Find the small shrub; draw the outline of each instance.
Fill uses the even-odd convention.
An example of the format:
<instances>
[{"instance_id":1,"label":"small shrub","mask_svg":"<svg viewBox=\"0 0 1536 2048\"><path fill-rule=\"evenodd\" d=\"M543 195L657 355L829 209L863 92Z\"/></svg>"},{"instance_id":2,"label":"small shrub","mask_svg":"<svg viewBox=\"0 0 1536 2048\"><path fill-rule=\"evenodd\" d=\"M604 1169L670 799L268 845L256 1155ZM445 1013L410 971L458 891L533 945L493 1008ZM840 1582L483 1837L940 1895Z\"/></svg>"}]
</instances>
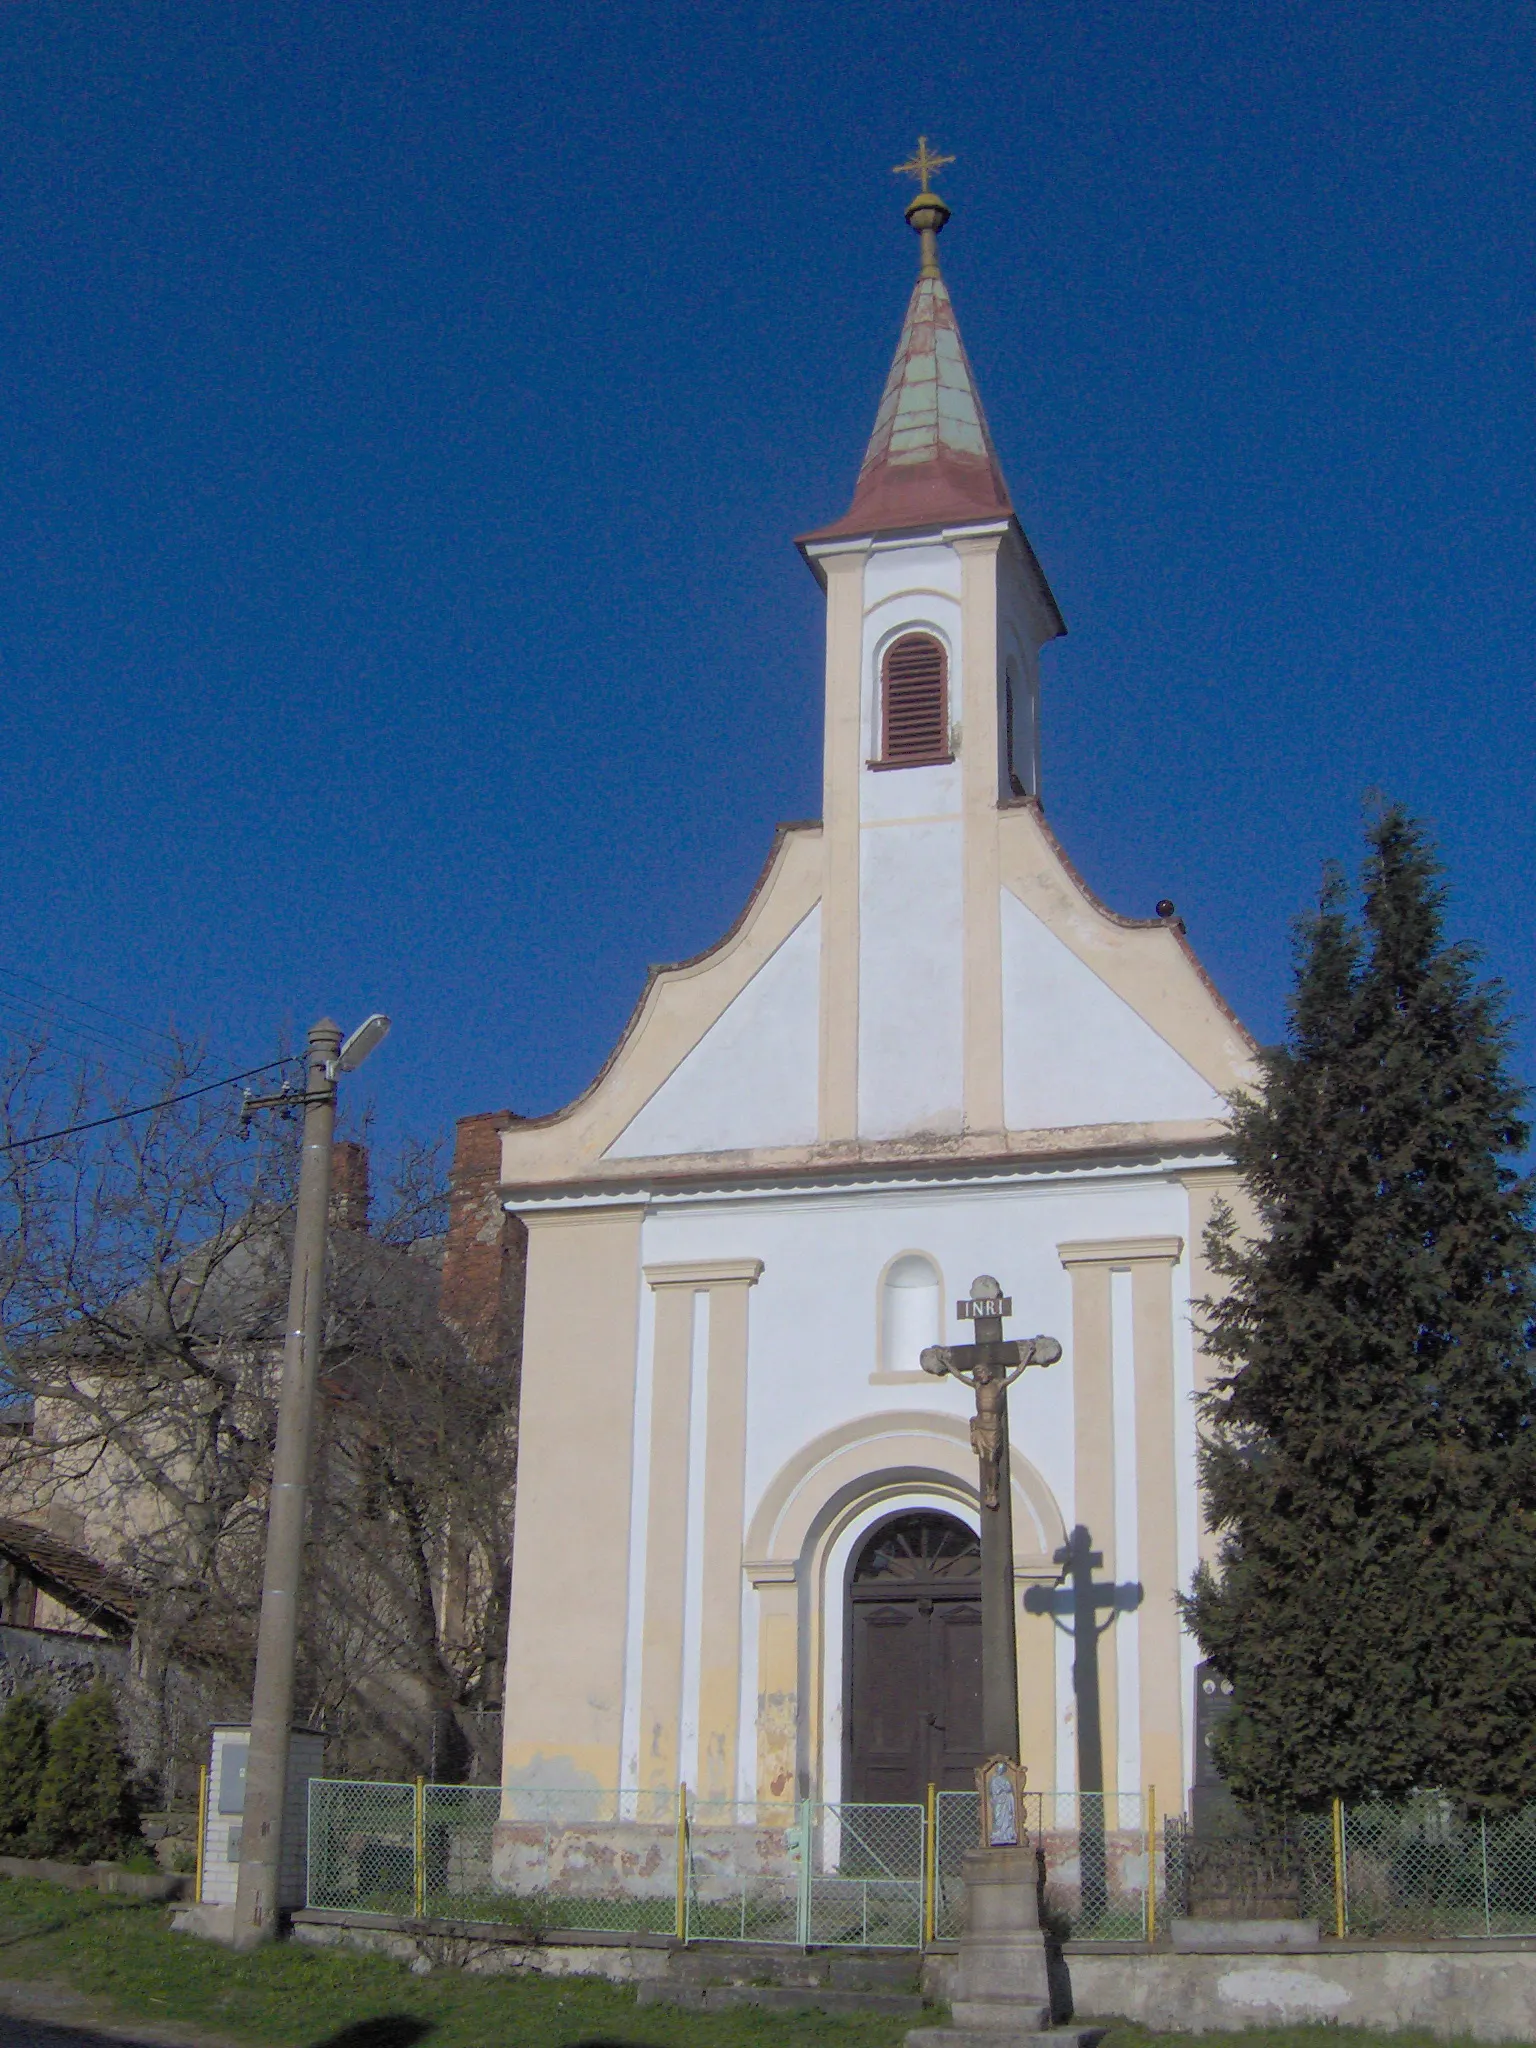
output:
<instances>
[{"instance_id":1,"label":"small shrub","mask_svg":"<svg viewBox=\"0 0 1536 2048\"><path fill-rule=\"evenodd\" d=\"M96 1686L72 1703L54 1723L47 1762L38 1791L34 1837L41 1853L86 1862L120 1855L141 1848L137 1808L115 1707L105 1687Z\"/></svg>"},{"instance_id":2,"label":"small shrub","mask_svg":"<svg viewBox=\"0 0 1536 2048\"><path fill-rule=\"evenodd\" d=\"M51 1716L46 1703L34 1693L18 1691L0 1714L0 1853L25 1854L31 1852L39 1792L48 1757Z\"/></svg>"}]
</instances>

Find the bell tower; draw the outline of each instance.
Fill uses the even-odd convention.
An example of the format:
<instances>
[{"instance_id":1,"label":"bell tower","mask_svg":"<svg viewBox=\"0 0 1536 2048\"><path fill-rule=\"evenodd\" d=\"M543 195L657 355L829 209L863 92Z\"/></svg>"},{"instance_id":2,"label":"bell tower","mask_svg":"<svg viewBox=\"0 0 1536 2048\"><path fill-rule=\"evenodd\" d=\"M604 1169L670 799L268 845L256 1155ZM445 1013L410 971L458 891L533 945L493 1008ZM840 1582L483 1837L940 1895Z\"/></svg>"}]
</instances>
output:
<instances>
[{"instance_id":1,"label":"bell tower","mask_svg":"<svg viewBox=\"0 0 1536 2048\"><path fill-rule=\"evenodd\" d=\"M1003 807L1039 795L1039 648L1066 628L1011 503L938 259L938 239L951 214L929 179L944 162L921 140L913 162L897 168L921 184L905 215L919 239L919 269L849 511L798 543L827 596L823 823L826 868L823 901L820 1137L823 1143L1002 1130L998 823Z\"/></svg>"}]
</instances>

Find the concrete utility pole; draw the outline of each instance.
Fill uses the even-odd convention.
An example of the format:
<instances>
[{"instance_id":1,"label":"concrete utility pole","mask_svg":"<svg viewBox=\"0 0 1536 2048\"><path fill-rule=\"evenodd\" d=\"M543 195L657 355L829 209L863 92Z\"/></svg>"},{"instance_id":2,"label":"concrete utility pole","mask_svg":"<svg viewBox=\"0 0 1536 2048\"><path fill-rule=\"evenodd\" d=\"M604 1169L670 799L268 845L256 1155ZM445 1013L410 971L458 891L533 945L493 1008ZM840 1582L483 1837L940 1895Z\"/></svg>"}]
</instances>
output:
<instances>
[{"instance_id":1,"label":"concrete utility pole","mask_svg":"<svg viewBox=\"0 0 1536 2048\"><path fill-rule=\"evenodd\" d=\"M373 1016L343 1044L340 1027L326 1018L308 1033L304 1092L247 1101L247 1111L304 1102L304 1127L287 1328L269 1502L268 1525L242 1826L240 1869L234 1920L234 1946L248 1951L276 1935L285 1801L298 1634L298 1604L306 1526L316 1384L325 1310L325 1262L338 1072L359 1065L388 1029L388 1019Z\"/></svg>"},{"instance_id":2,"label":"concrete utility pole","mask_svg":"<svg viewBox=\"0 0 1536 2048\"><path fill-rule=\"evenodd\" d=\"M1012 1302L995 1279L985 1274L973 1281L970 1299L956 1303L957 1318L974 1322L977 1342L966 1346L931 1346L921 1352L922 1370L937 1376L951 1375L975 1391L977 1413L971 1422L971 1441L980 1461L983 1749L988 1758L1019 1759L1018 1681L1007 1401L1007 1389L1030 1365L1047 1366L1061 1359L1061 1344L1046 1335L1022 1341L1003 1340L1002 1320L1012 1314Z\"/></svg>"}]
</instances>

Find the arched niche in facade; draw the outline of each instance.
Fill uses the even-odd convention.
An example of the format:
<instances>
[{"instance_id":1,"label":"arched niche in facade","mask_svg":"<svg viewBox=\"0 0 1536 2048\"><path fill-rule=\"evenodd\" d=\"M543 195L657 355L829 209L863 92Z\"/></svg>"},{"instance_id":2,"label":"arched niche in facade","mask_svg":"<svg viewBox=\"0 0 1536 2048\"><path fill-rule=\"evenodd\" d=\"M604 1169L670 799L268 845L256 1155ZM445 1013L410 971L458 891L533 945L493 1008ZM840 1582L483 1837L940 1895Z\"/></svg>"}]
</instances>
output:
<instances>
[{"instance_id":1,"label":"arched niche in facade","mask_svg":"<svg viewBox=\"0 0 1536 2048\"><path fill-rule=\"evenodd\" d=\"M885 1375L918 1373L922 1348L943 1341L943 1281L937 1262L925 1252L908 1250L890 1259L881 1274L877 1290L878 1370Z\"/></svg>"}]
</instances>

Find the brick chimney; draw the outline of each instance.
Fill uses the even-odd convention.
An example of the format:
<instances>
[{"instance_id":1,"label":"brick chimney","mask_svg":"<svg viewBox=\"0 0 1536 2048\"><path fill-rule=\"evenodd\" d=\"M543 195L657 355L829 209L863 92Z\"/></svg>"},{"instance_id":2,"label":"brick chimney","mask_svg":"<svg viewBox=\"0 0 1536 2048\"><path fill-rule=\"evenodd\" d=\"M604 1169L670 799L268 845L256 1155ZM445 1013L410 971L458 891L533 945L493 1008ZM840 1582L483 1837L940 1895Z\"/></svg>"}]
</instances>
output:
<instances>
[{"instance_id":1,"label":"brick chimney","mask_svg":"<svg viewBox=\"0 0 1536 2048\"><path fill-rule=\"evenodd\" d=\"M333 1228L367 1232L370 1204L369 1156L367 1146L359 1142L343 1140L332 1142L332 1178L330 1202L330 1221Z\"/></svg>"},{"instance_id":2,"label":"brick chimney","mask_svg":"<svg viewBox=\"0 0 1536 2048\"><path fill-rule=\"evenodd\" d=\"M520 1219L505 1212L499 1204L501 1132L522 1120L511 1110L467 1116L457 1122L454 1159L450 1174L450 1217L441 1275L441 1311L482 1362L503 1362L514 1378L520 1367L527 1231Z\"/></svg>"}]
</instances>

